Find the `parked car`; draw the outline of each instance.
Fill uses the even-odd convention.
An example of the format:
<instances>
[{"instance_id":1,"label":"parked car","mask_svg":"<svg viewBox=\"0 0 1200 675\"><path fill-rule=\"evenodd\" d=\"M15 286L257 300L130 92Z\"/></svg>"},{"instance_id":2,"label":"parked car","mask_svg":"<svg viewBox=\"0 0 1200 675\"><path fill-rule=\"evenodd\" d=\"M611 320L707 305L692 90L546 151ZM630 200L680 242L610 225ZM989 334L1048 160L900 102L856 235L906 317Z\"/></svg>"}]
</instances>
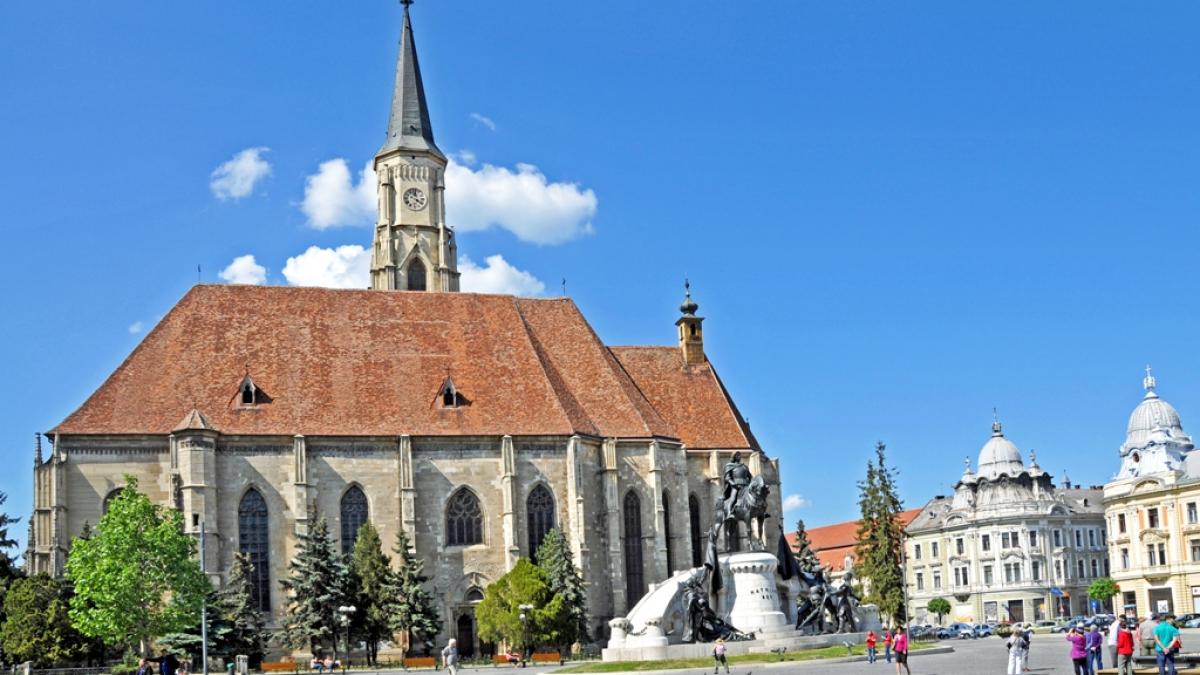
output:
<instances>
[{"instance_id":1,"label":"parked car","mask_svg":"<svg viewBox=\"0 0 1200 675\"><path fill-rule=\"evenodd\" d=\"M1038 628L1049 627L1053 627L1057 625L1057 622L1050 620L1039 620L1034 623L1032 627Z\"/></svg>"},{"instance_id":2,"label":"parked car","mask_svg":"<svg viewBox=\"0 0 1200 675\"><path fill-rule=\"evenodd\" d=\"M986 624L979 624L974 627L974 637L988 637L994 634L993 628Z\"/></svg>"},{"instance_id":3,"label":"parked car","mask_svg":"<svg viewBox=\"0 0 1200 675\"><path fill-rule=\"evenodd\" d=\"M949 639L958 637L958 630L951 627L941 627L936 630L935 635L938 639Z\"/></svg>"}]
</instances>

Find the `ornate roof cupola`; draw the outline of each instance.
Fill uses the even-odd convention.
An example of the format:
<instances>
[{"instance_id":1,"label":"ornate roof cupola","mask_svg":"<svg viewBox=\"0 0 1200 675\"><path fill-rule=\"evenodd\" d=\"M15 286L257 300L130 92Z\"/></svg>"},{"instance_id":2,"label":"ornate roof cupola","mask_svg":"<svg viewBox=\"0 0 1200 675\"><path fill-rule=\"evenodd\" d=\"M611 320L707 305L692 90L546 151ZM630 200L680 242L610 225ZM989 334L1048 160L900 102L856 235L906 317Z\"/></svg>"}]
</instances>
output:
<instances>
[{"instance_id":1,"label":"ornate roof cupola","mask_svg":"<svg viewBox=\"0 0 1200 675\"><path fill-rule=\"evenodd\" d=\"M1192 439L1184 432L1178 412L1157 394L1157 381L1150 366L1146 366L1143 386L1146 392L1142 400L1131 414L1127 428L1127 436L1119 451L1123 462L1116 478L1128 478L1183 470L1185 457L1194 449Z\"/></svg>"},{"instance_id":2,"label":"ornate roof cupola","mask_svg":"<svg viewBox=\"0 0 1200 675\"><path fill-rule=\"evenodd\" d=\"M682 315L676 322L682 356L686 365L697 365L706 363L707 359L704 353L702 323L704 319L696 315L699 306L692 298L690 294L690 282L685 276L685 297L680 307Z\"/></svg>"},{"instance_id":3,"label":"ornate roof cupola","mask_svg":"<svg viewBox=\"0 0 1200 675\"><path fill-rule=\"evenodd\" d=\"M965 468L961 477L955 485L955 493L952 500L952 508L956 510L970 510L974 508L976 501L975 491L978 483L976 476L971 468L971 461L968 456L964 461Z\"/></svg>"},{"instance_id":4,"label":"ornate roof cupola","mask_svg":"<svg viewBox=\"0 0 1200 675\"><path fill-rule=\"evenodd\" d=\"M978 459L979 478L995 481L1002 475L1013 477L1019 476L1025 469L1018 448L1004 436L1001 424L994 410L994 417L992 425L992 436L981 449Z\"/></svg>"},{"instance_id":5,"label":"ornate roof cupola","mask_svg":"<svg viewBox=\"0 0 1200 675\"><path fill-rule=\"evenodd\" d=\"M378 211L372 252L371 287L380 290L459 291L456 247L453 232L445 223L444 182L447 159L435 143L408 10L412 0L403 0L403 23L387 135L374 160L378 199Z\"/></svg>"}]
</instances>

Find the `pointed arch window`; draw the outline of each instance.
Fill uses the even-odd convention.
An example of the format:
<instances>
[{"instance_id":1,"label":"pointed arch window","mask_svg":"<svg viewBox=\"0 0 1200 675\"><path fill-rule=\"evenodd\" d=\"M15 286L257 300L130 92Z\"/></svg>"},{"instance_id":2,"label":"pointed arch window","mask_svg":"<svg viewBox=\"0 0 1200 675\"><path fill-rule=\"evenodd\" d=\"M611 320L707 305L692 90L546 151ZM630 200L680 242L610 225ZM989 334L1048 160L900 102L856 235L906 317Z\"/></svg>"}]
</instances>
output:
<instances>
[{"instance_id":1,"label":"pointed arch window","mask_svg":"<svg viewBox=\"0 0 1200 675\"><path fill-rule=\"evenodd\" d=\"M667 490L663 490L662 496L664 525L664 537L666 544L666 550L667 570L668 576L672 575L675 570L675 562L673 552L673 542L671 532L670 494Z\"/></svg>"},{"instance_id":2,"label":"pointed arch window","mask_svg":"<svg viewBox=\"0 0 1200 675\"><path fill-rule=\"evenodd\" d=\"M530 558L536 562L537 553L547 533L555 526L554 511L554 500L550 491L544 485L538 484L529 494L526 501L526 514L528 533L529 552Z\"/></svg>"},{"instance_id":3,"label":"pointed arch window","mask_svg":"<svg viewBox=\"0 0 1200 675\"><path fill-rule=\"evenodd\" d=\"M347 554L352 551L359 529L368 519L368 503L365 493L357 486L352 486L342 497L340 505L341 539L342 552Z\"/></svg>"},{"instance_id":4,"label":"pointed arch window","mask_svg":"<svg viewBox=\"0 0 1200 675\"><path fill-rule=\"evenodd\" d=\"M699 501L694 494L690 494L688 499L689 515L689 525L691 544L691 554L693 567L699 567L702 563L701 519Z\"/></svg>"},{"instance_id":5,"label":"pointed arch window","mask_svg":"<svg viewBox=\"0 0 1200 675\"><path fill-rule=\"evenodd\" d=\"M640 499L632 490L626 494L623 504L624 527L623 538L626 578L626 594L627 610L632 609L637 602L645 594L645 585L643 567L641 514Z\"/></svg>"},{"instance_id":6,"label":"pointed arch window","mask_svg":"<svg viewBox=\"0 0 1200 675\"><path fill-rule=\"evenodd\" d=\"M238 510L238 540L239 552L246 556L251 564L250 581L252 603L263 612L270 612L269 546L268 529L268 512L265 500L259 492L252 488L242 497Z\"/></svg>"},{"instance_id":7,"label":"pointed arch window","mask_svg":"<svg viewBox=\"0 0 1200 675\"><path fill-rule=\"evenodd\" d=\"M482 514L478 498L472 491L464 487L454 493L447 504L446 517L446 526L447 546L461 546L474 545L483 543L482 530Z\"/></svg>"},{"instance_id":8,"label":"pointed arch window","mask_svg":"<svg viewBox=\"0 0 1200 675\"><path fill-rule=\"evenodd\" d=\"M420 259L414 258L410 263L407 270L407 289L411 291L423 291L427 290L427 276L426 267Z\"/></svg>"},{"instance_id":9,"label":"pointed arch window","mask_svg":"<svg viewBox=\"0 0 1200 675\"><path fill-rule=\"evenodd\" d=\"M112 502L121 492L122 488L118 488L110 491L103 499L102 504L101 515L107 513Z\"/></svg>"}]
</instances>

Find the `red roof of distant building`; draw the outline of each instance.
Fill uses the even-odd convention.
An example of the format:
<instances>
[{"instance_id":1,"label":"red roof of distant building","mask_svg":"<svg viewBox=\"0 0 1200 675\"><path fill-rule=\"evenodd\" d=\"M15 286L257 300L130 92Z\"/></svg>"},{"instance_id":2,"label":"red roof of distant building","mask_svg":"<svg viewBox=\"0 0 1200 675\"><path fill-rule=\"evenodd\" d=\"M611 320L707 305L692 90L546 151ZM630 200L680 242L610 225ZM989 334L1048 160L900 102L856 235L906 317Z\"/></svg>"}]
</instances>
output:
<instances>
[{"instance_id":1,"label":"red roof of distant building","mask_svg":"<svg viewBox=\"0 0 1200 675\"><path fill-rule=\"evenodd\" d=\"M854 550L859 521L849 521L815 528L805 528L811 546L822 566L837 571L842 570L847 556L854 560ZM907 527L923 509L917 508L903 511L899 516L902 527ZM797 533L793 532L787 534L789 545L795 550Z\"/></svg>"}]
</instances>

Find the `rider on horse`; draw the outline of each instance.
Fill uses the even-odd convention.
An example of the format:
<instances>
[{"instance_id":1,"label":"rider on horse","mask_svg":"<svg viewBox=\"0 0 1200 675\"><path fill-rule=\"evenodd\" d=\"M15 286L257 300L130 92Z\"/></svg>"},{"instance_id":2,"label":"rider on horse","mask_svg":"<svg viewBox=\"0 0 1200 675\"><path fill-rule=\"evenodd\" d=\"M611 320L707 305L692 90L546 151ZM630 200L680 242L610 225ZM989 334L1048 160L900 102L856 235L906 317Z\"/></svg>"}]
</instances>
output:
<instances>
[{"instance_id":1,"label":"rider on horse","mask_svg":"<svg viewBox=\"0 0 1200 675\"><path fill-rule=\"evenodd\" d=\"M752 480L749 468L741 462L741 452L735 452L729 462L725 465L722 475L725 520L734 519L733 511L738 498Z\"/></svg>"}]
</instances>

